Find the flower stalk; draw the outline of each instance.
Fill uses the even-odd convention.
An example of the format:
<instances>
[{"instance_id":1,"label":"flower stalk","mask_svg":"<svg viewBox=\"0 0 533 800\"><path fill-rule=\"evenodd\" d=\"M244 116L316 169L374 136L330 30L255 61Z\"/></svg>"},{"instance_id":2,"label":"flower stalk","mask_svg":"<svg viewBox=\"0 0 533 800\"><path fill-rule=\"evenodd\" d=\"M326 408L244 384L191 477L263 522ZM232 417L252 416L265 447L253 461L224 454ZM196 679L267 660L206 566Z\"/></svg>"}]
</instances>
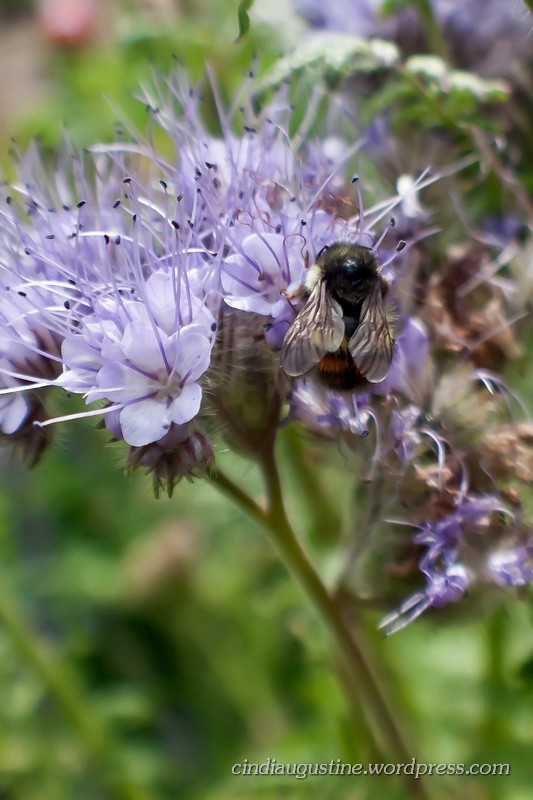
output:
<instances>
[{"instance_id":1,"label":"flower stalk","mask_svg":"<svg viewBox=\"0 0 533 800\"><path fill-rule=\"evenodd\" d=\"M349 688L351 704L358 707L362 706L373 748L376 752L407 764L412 759L413 753L397 720L392 713L390 704L375 668L368 656L359 634L348 628L339 607L326 588L297 537L287 516L277 464L273 449L262 453L260 463L268 498L266 512L236 484L218 469L211 473L210 480L221 492L228 496L266 530L286 567L303 589L337 645L344 663L345 687ZM410 787L414 796L421 799L430 797L422 781L413 781Z\"/></svg>"},{"instance_id":2,"label":"flower stalk","mask_svg":"<svg viewBox=\"0 0 533 800\"><path fill-rule=\"evenodd\" d=\"M446 44L440 25L436 16L435 11L430 0L416 0L412 3L417 9L419 14L432 52L440 56L446 60L448 55Z\"/></svg>"}]
</instances>

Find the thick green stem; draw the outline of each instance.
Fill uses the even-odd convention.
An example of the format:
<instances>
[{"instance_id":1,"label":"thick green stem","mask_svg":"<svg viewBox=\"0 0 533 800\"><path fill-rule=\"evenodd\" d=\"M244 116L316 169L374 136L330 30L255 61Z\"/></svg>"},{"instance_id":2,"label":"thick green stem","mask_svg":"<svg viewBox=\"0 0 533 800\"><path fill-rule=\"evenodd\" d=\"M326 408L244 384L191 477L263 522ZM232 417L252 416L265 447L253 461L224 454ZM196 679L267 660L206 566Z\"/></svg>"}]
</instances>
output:
<instances>
[{"instance_id":1,"label":"thick green stem","mask_svg":"<svg viewBox=\"0 0 533 800\"><path fill-rule=\"evenodd\" d=\"M373 746L377 752L403 763L411 762L413 754L391 712L385 694L378 677L357 638L347 626L337 605L328 592L295 535L285 512L280 481L276 463L272 453L266 452L261 455L261 465L268 494L268 510L264 511L239 487L219 471L213 472L210 478L218 488L233 499L266 529L287 567L303 588L337 644L345 665L345 673L349 678L352 696L365 712L368 730L373 740ZM412 797L426 800L428 796L424 782L409 779Z\"/></svg>"},{"instance_id":2,"label":"thick green stem","mask_svg":"<svg viewBox=\"0 0 533 800\"><path fill-rule=\"evenodd\" d=\"M99 770L99 774L117 800L155 800L154 794L131 782L117 756L119 749L111 733L103 721L93 713L90 702L83 696L75 676L67 666L53 651L50 645L43 640L30 626L18 604L16 599L8 589L8 581L1 575L0 582L0 623L39 677L45 687L56 700L72 723L95 765Z\"/></svg>"},{"instance_id":3,"label":"thick green stem","mask_svg":"<svg viewBox=\"0 0 533 800\"><path fill-rule=\"evenodd\" d=\"M300 582L340 646L343 655L352 668L356 669L360 697L366 697L372 712L372 720L376 721L382 739L381 746L402 760L408 761L412 755L394 721L390 716L387 704L371 670L365 655L347 628L337 606L325 587L295 535L288 520L284 506L281 485L274 457L267 454L263 459L263 470L269 494L269 517L271 522L270 529L277 547L280 551L287 565Z\"/></svg>"}]
</instances>

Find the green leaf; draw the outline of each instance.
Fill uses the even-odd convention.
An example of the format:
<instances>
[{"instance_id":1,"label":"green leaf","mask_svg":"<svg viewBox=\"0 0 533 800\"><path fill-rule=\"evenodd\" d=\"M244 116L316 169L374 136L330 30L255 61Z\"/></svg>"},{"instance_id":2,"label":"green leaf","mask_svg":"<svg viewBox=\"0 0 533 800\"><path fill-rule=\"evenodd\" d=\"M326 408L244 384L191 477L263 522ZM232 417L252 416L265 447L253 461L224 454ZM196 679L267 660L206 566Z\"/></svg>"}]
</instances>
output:
<instances>
[{"instance_id":1,"label":"green leaf","mask_svg":"<svg viewBox=\"0 0 533 800\"><path fill-rule=\"evenodd\" d=\"M238 9L238 14L239 34L236 41L240 41L247 33L250 27L249 11L253 5L254 0L241 0Z\"/></svg>"}]
</instances>

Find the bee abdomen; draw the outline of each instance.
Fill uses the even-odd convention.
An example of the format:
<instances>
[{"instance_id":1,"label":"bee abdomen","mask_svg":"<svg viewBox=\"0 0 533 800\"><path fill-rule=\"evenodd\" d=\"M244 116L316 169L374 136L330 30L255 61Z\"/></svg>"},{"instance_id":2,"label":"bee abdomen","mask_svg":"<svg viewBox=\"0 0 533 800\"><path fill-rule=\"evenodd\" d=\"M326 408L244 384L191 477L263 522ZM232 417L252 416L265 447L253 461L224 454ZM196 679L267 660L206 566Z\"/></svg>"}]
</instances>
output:
<instances>
[{"instance_id":1,"label":"bee abdomen","mask_svg":"<svg viewBox=\"0 0 533 800\"><path fill-rule=\"evenodd\" d=\"M333 353L329 353L322 357L317 366L317 372L320 379L324 383L330 388L337 391L350 390L364 385L366 381L356 367L347 346L344 343L339 350Z\"/></svg>"}]
</instances>

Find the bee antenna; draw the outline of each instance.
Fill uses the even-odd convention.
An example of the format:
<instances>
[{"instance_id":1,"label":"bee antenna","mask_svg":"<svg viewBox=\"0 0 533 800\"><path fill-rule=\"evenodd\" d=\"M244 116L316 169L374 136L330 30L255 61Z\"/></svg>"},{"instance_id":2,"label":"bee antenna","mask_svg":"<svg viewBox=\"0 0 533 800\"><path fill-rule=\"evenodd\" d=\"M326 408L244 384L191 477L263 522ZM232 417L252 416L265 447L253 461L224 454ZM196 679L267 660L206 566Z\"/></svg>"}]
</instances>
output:
<instances>
[{"instance_id":1,"label":"bee antenna","mask_svg":"<svg viewBox=\"0 0 533 800\"><path fill-rule=\"evenodd\" d=\"M391 228L395 227L396 223L395 218L391 217L387 226L384 230L380 237L374 245L371 250L371 255L374 255L376 253L387 234ZM405 247L405 242L404 245Z\"/></svg>"},{"instance_id":2,"label":"bee antenna","mask_svg":"<svg viewBox=\"0 0 533 800\"><path fill-rule=\"evenodd\" d=\"M357 194L359 209L359 214L357 234L359 237L363 231L364 209L362 192L359 181L359 174L354 174L352 178L352 183L356 185Z\"/></svg>"}]
</instances>

